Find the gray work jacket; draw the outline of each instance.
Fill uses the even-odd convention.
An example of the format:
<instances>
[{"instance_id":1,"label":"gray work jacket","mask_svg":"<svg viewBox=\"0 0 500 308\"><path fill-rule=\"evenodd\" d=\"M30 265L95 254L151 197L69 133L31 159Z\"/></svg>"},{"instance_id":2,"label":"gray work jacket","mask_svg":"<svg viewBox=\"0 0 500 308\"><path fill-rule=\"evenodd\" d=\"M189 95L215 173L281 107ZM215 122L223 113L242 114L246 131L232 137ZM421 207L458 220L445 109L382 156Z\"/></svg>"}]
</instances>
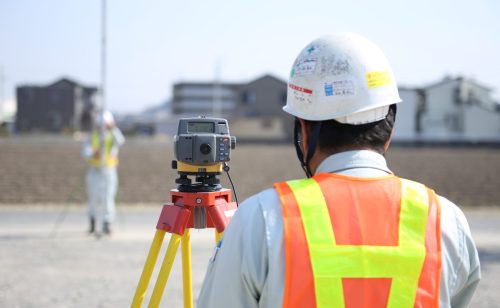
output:
<instances>
[{"instance_id":1,"label":"gray work jacket","mask_svg":"<svg viewBox=\"0 0 500 308\"><path fill-rule=\"evenodd\" d=\"M197 303L197 307L274 307L282 307L285 274L285 253L283 237L283 223L280 203L277 193L274 189L267 189L249 198L242 203L225 232L223 239L209 263L206 275ZM442 270L441 274L440 307L467 307L480 279L480 267L477 249L473 241L469 227L463 212L454 204L443 197L439 197L441 206ZM390 174L384 157L374 152L362 150L344 152L333 155L324 160L318 168L317 173L327 172L359 177L375 177Z\"/></svg>"}]
</instances>

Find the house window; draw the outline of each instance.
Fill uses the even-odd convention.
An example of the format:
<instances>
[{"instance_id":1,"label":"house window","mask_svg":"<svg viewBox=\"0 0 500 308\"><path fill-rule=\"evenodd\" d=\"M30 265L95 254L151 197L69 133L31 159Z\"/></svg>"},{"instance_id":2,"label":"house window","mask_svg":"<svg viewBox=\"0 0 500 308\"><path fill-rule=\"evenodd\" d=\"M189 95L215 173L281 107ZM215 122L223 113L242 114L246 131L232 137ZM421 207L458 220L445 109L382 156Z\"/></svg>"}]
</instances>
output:
<instances>
[{"instance_id":1,"label":"house window","mask_svg":"<svg viewBox=\"0 0 500 308\"><path fill-rule=\"evenodd\" d=\"M462 131L462 127L461 122L458 115L454 114L447 114L444 119L447 126L451 132L460 132Z\"/></svg>"},{"instance_id":2,"label":"house window","mask_svg":"<svg viewBox=\"0 0 500 308\"><path fill-rule=\"evenodd\" d=\"M242 100L243 104L247 105L250 104L254 104L256 101L256 93L252 91L244 91L242 95Z\"/></svg>"},{"instance_id":3,"label":"house window","mask_svg":"<svg viewBox=\"0 0 500 308\"><path fill-rule=\"evenodd\" d=\"M281 104L279 105L285 105L287 100L287 91L282 91L280 95L280 98L278 102Z\"/></svg>"},{"instance_id":4,"label":"house window","mask_svg":"<svg viewBox=\"0 0 500 308\"><path fill-rule=\"evenodd\" d=\"M455 105L461 105L463 103L462 100L461 89L460 87L456 87L453 91L453 101Z\"/></svg>"}]
</instances>

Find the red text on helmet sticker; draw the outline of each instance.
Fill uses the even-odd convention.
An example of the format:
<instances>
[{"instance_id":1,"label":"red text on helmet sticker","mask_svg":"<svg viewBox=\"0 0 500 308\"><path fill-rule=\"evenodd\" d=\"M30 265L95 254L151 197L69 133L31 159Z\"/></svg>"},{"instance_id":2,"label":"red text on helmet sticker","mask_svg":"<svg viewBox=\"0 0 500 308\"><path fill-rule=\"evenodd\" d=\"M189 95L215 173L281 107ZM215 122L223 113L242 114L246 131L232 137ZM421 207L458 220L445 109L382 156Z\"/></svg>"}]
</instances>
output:
<instances>
[{"instance_id":1,"label":"red text on helmet sticker","mask_svg":"<svg viewBox=\"0 0 500 308\"><path fill-rule=\"evenodd\" d=\"M293 84L289 84L289 87L294 90L297 91L302 92L308 94L312 94L313 92L313 90L305 88L303 88Z\"/></svg>"}]
</instances>

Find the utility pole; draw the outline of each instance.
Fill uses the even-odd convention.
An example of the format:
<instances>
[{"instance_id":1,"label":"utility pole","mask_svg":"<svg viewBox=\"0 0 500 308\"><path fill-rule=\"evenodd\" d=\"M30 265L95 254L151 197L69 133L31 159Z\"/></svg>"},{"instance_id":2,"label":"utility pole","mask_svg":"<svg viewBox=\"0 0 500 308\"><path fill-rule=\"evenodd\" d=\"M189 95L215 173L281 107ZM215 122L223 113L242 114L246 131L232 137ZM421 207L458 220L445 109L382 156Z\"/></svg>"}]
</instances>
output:
<instances>
[{"instance_id":1,"label":"utility pole","mask_svg":"<svg viewBox=\"0 0 500 308\"><path fill-rule=\"evenodd\" d=\"M106 205L107 191L104 182L108 180L105 177L105 166L106 154L105 152L106 148L105 144L106 136L106 130L107 130L104 119L104 113L106 109L106 40L106 0L102 0L101 17L101 86L101 98L99 114L100 118L100 136L99 140L100 144L99 150L100 156L100 170L101 174L100 181L101 199L100 201L103 209Z\"/></svg>"},{"instance_id":2,"label":"utility pole","mask_svg":"<svg viewBox=\"0 0 500 308\"><path fill-rule=\"evenodd\" d=\"M101 121L100 126L100 161L101 169L105 168L104 167L105 161L105 154L104 156L105 148L104 141L105 137L106 129L103 116L106 109L106 42L106 0L102 0L101 3L101 58L100 69L101 67L100 105L98 109L98 113Z\"/></svg>"},{"instance_id":3,"label":"utility pole","mask_svg":"<svg viewBox=\"0 0 500 308\"><path fill-rule=\"evenodd\" d=\"M105 161L105 146L104 139L105 141L106 128L104 122L104 112L106 109L106 44L106 0L102 0L101 15L101 61L100 66L101 70L100 105L98 109L98 114L100 122L100 139L99 137L100 145L100 163L101 171L105 170L104 169ZM105 191L102 187L103 191L102 200L105 200Z\"/></svg>"},{"instance_id":4,"label":"utility pole","mask_svg":"<svg viewBox=\"0 0 500 308\"><path fill-rule=\"evenodd\" d=\"M101 101L100 108L102 113L106 108L106 75L106 45L107 41L106 34L106 0L102 0L101 17L101 97Z\"/></svg>"},{"instance_id":5,"label":"utility pole","mask_svg":"<svg viewBox=\"0 0 500 308\"><path fill-rule=\"evenodd\" d=\"M222 90L220 74L221 74L220 61L217 61L215 65L215 75L213 89L213 93L212 112L214 117L221 117L222 115Z\"/></svg>"},{"instance_id":6,"label":"utility pole","mask_svg":"<svg viewBox=\"0 0 500 308\"><path fill-rule=\"evenodd\" d=\"M0 119L1 121L4 115L4 83L5 79L4 74L4 68L1 64L0 67Z\"/></svg>"}]
</instances>

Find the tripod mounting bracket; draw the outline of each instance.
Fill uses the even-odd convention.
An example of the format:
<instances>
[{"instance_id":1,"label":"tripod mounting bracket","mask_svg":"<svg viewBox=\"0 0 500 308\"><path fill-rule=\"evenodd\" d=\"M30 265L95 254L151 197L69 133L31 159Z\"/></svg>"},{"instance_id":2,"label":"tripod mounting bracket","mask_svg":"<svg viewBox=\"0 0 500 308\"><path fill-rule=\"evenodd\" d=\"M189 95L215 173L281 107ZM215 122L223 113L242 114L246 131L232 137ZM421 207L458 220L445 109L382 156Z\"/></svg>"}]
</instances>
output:
<instances>
[{"instance_id":1,"label":"tripod mounting bracket","mask_svg":"<svg viewBox=\"0 0 500 308\"><path fill-rule=\"evenodd\" d=\"M186 228L195 228L199 229L210 228L215 228L218 232L222 233L230 221L237 208L236 202L231 202L231 191L228 189L222 189L218 191L208 192L182 192L174 188L170 193L172 202L163 206L156 228L169 233L175 233L179 235L183 235Z\"/></svg>"}]
</instances>

